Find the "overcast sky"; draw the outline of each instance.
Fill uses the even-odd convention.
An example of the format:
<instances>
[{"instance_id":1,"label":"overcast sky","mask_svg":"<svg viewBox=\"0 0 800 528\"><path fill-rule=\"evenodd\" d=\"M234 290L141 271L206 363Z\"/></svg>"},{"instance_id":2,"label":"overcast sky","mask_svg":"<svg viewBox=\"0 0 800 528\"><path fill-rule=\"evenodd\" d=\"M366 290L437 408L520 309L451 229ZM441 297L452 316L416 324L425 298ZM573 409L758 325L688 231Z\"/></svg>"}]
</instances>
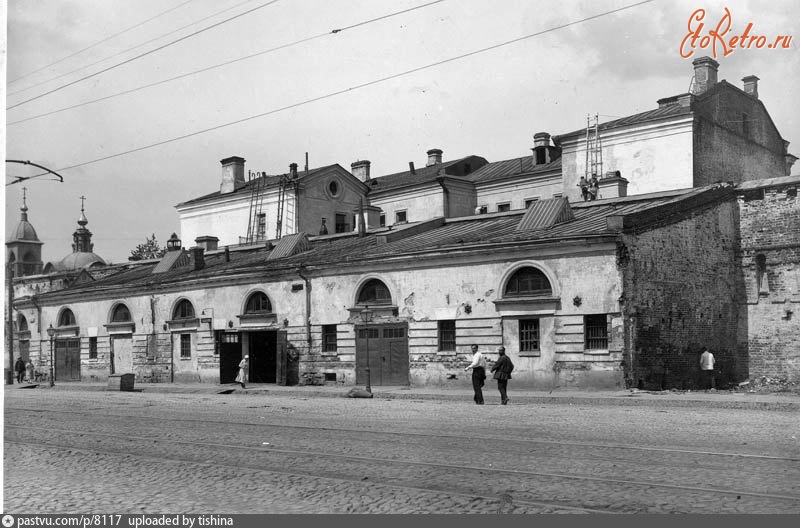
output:
<instances>
[{"instance_id":1,"label":"overcast sky","mask_svg":"<svg viewBox=\"0 0 800 528\"><path fill-rule=\"evenodd\" d=\"M534 132L565 133L585 126L587 114L600 114L602 122L656 108L658 99L688 91L692 74L691 60L712 50L697 50L692 58L680 58L679 49L693 11L705 7L707 26L716 26L728 6L735 35L752 22L751 35L793 35L791 49L740 49L720 58L719 78L741 87L741 78L755 73L760 79L759 94L791 151L800 156L800 118L797 105L800 82L800 6L795 0L751 1L658 0L552 31L544 31L634 4L636 0L549 1L531 0L449 0L380 20L364 23L432 0L277 0L266 6L267 0L64 0L41 2L9 0L7 13L6 158L29 160L62 173L64 184L40 178L26 182L30 220L44 244L43 261L57 260L69 253L83 194L96 253L113 263L126 261L131 249L153 232L162 245L179 226L175 204L220 189L220 159L235 155L246 158L246 168L280 174L309 154L311 167L338 163L349 170L353 160L369 159L375 176L405 170L410 160L423 166L429 148L442 148L445 161L473 154L495 161L529 154ZM6 234L18 223L23 184L6 186ZM348 91L355 87L540 32L538 36ZM303 40L307 41L149 88L136 88ZM122 65L116 65L249 10L253 11ZM7 177L37 173L22 165L6 164ZM81 81L74 81L105 69L109 70Z\"/></svg>"}]
</instances>

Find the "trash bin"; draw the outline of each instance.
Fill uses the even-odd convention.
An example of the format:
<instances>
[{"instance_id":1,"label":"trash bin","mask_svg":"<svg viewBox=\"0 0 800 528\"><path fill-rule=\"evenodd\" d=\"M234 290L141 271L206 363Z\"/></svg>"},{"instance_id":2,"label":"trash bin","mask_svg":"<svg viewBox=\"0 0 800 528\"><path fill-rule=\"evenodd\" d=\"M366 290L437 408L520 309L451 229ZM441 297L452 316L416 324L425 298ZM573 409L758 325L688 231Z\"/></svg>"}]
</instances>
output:
<instances>
[{"instance_id":1,"label":"trash bin","mask_svg":"<svg viewBox=\"0 0 800 528\"><path fill-rule=\"evenodd\" d=\"M134 387L135 375L131 373L127 373L125 374L111 374L108 378L107 390L114 391L133 391Z\"/></svg>"}]
</instances>

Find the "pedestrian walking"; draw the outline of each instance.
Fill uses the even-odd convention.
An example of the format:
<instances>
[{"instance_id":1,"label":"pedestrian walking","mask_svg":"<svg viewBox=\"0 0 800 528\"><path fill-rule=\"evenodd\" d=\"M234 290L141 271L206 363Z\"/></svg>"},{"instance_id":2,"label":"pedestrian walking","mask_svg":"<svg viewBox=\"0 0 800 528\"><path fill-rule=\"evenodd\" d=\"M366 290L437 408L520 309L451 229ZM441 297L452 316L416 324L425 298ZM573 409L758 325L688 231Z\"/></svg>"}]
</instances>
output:
<instances>
[{"instance_id":1,"label":"pedestrian walking","mask_svg":"<svg viewBox=\"0 0 800 528\"><path fill-rule=\"evenodd\" d=\"M514 366L509 357L505 353L505 348L501 345L498 349L499 358L492 368L491 370L494 374L494 379L496 379L501 398L502 405L506 405L510 399L507 396L507 388L508 380L511 379L511 373L514 368Z\"/></svg>"},{"instance_id":2,"label":"pedestrian walking","mask_svg":"<svg viewBox=\"0 0 800 528\"><path fill-rule=\"evenodd\" d=\"M715 389L715 380L714 373L715 359L712 353L708 349L704 347L700 356L701 382L702 387L706 390Z\"/></svg>"},{"instance_id":3,"label":"pedestrian walking","mask_svg":"<svg viewBox=\"0 0 800 528\"><path fill-rule=\"evenodd\" d=\"M24 360L20 357L18 357L14 365L14 369L16 373L17 383L22 383L24 379L25 371L26 369Z\"/></svg>"},{"instance_id":4,"label":"pedestrian walking","mask_svg":"<svg viewBox=\"0 0 800 528\"><path fill-rule=\"evenodd\" d=\"M245 388L245 384L247 380L248 368L249 359L249 355L245 355L238 365L239 371L235 379L236 382L240 384L242 388Z\"/></svg>"},{"instance_id":5,"label":"pedestrian walking","mask_svg":"<svg viewBox=\"0 0 800 528\"><path fill-rule=\"evenodd\" d=\"M26 364L26 377L27 381L31 383L35 381L35 370L34 365L31 359L29 358Z\"/></svg>"},{"instance_id":6,"label":"pedestrian walking","mask_svg":"<svg viewBox=\"0 0 800 528\"><path fill-rule=\"evenodd\" d=\"M474 391L474 400L476 404L483 405L484 401L482 391L486 377L485 369L486 367L486 361L482 354L478 349L478 345L474 344L471 347L473 355L472 363L463 370L467 371L472 369L472 383Z\"/></svg>"}]
</instances>

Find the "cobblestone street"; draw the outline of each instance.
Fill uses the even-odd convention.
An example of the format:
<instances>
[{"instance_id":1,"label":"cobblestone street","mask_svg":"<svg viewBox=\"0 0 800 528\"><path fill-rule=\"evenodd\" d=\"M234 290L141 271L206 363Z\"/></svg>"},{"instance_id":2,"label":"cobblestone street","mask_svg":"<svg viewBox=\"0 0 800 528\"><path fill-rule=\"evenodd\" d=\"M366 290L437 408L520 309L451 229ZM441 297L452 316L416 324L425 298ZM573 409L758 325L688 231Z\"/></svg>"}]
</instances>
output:
<instances>
[{"instance_id":1,"label":"cobblestone street","mask_svg":"<svg viewBox=\"0 0 800 528\"><path fill-rule=\"evenodd\" d=\"M797 411L577 404L571 403L474 406L471 402L404 399L307 398L293 394L181 394L35 390L5 391L5 511L15 513L519 513L800 513L800 428Z\"/></svg>"}]
</instances>

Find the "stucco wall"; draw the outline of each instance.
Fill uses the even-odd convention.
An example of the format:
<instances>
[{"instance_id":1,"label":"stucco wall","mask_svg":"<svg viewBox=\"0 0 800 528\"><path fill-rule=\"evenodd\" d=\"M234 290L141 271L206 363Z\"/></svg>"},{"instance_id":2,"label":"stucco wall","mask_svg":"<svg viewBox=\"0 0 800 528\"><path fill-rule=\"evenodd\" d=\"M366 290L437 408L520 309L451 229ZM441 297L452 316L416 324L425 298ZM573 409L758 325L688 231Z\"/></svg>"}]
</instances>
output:
<instances>
[{"instance_id":1,"label":"stucco wall","mask_svg":"<svg viewBox=\"0 0 800 528\"><path fill-rule=\"evenodd\" d=\"M692 389L698 386L700 350L706 345L718 361L717 378L719 387L747 377L747 356L736 335L739 323L738 304L743 293L735 256L738 235L737 230L738 212L732 200L706 208L680 221L636 234L625 234L619 256L624 275L624 311L631 334L627 337L630 356L626 358L629 385L655 389L664 388Z\"/></svg>"},{"instance_id":2,"label":"stucco wall","mask_svg":"<svg viewBox=\"0 0 800 528\"><path fill-rule=\"evenodd\" d=\"M534 199L551 199L555 194L563 192L563 185L560 174L554 174L547 178L538 178L500 185L483 185L477 186L477 203L481 206L486 205L489 212L496 212L498 203L509 203L512 210L525 209L525 200Z\"/></svg>"},{"instance_id":3,"label":"stucco wall","mask_svg":"<svg viewBox=\"0 0 800 528\"><path fill-rule=\"evenodd\" d=\"M668 121L635 125L601 132L603 172L618 171L629 181L627 189L628 195L640 194L692 187L693 155L692 116L681 116ZM562 153L563 193L572 201L582 201L577 181L585 174L586 160L585 138L579 137L564 142Z\"/></svg>"},{"instance_id":4,"label":"stucco wall","mask_svg":"<svg viewBox=\"0 0 800 528\"><path fill-rule=\"evenodd\" d=\"M370 198L370 205L381 208L385 216L386 226L395 225L395 212L406 210L407 222L417 222L427 220L432 218L444 216L443 193L442 188L435 182L429 187L407 191L395 191L390 194L383 194Z\"/></svg>"}]
</instances>

